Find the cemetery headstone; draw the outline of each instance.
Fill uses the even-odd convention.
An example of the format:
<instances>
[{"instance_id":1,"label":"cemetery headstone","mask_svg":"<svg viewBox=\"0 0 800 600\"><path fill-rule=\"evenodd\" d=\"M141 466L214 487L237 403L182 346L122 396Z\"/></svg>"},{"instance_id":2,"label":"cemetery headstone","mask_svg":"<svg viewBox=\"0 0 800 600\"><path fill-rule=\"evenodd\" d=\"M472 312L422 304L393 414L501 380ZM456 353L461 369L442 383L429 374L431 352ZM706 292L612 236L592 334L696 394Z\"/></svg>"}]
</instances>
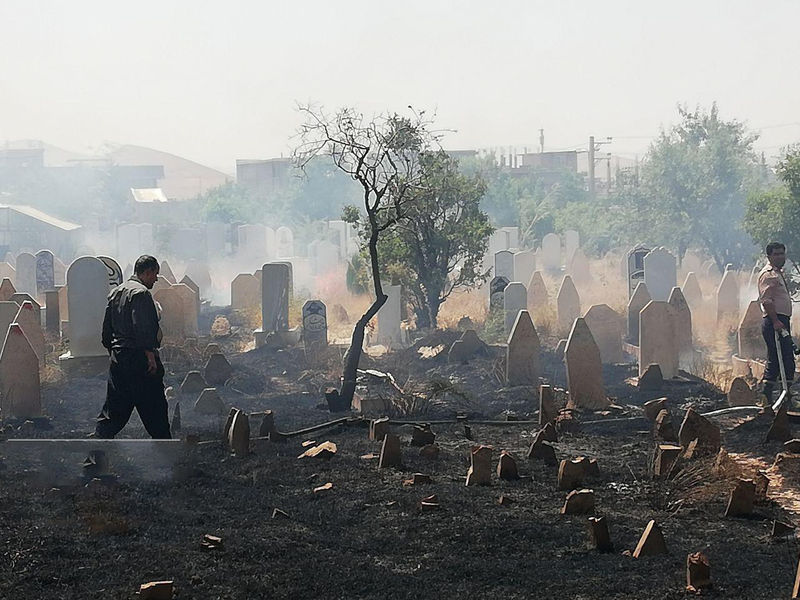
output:
<instances>
[{"instance_id":1,"label":"cemetery headstone","mask_svg":"<svg viewBox=\"0 0 800 600\"><path fill-rule=\"evenodd\" d=\"M622 324L620 315L606 304L593 305L585 314L584 319L600 351L601 360L605 364L613 364L622 362L623 358L622 347Z\"/></svg>"},{"instance_id":2,"label":"cemetery headstone","mask_svg":"<svg viewBox=\"0 0 800 600\"><path fill-rule=\"evenodd\" d=\"M97 258L104 264L108 272L108 279L109 289L112 289L124 282L122 269L116 260L110 257L104 256L98 256Z\"/></svg>"},{"instance_id":3,"label":"cemetery headstone","mask_svg":"<svg viewBox=\"0 0 800 600\"><path fill-rule=\"evenodd\" d=\"M644 281L644 257L650 252L649 248L642 246L637 246L628 252L626 263L627 267L626 272L628 284L628 297L630 298L634 293L639 283Z\"/></svg>"},{"instance_id":4,"label":"cemetery headstone","mask_svg":"<svg viewBox=\"0 0 800 600\"><path fill-rule=\"evenodd\" d=\"M654 249L644 257L644 279L652 299L656 301L667 301L670 293L677 284L677 274L676 257L664 248L659 247Z\"/></svg>"},{"instance_id":5,"label":"cemetery headstone","mask_svg":"<svg viewBox=\"0 0 800 600\"><path fill-rule=\"evenodd\" d=\"M304 303L302 310L303 338L305 347L307 351L313 351L327 346L327 313L325 304L318 300L309 300Z\"/></svg>"},{"instance_id":6,"label":"cemetery headstone","mask_svg":"<svg viewBox=\"0 0 800 600\"><path fill-rule=\"evenodd\" d=\"M289 327L289 303L290 287L289 267L282 263L267 263L261 269L261 332L270 333L274 331L287 331Z\"/></svg>"},{"instance_id":7,"label":"cemetery headstone","mask_svg":"<svg viewBox=\"0 0 800 600\"><path fill-rule=\"evenodd\" d=\"M231 377L232 372L232 368L230 363L222 353L215 353L209 357L204 368L204 378L206 383L214 385L224 385L227 380Z\"/></svg>"},{"instance_id":8,"label":"cemetery headstone","mask_svg":"<svg viewBox=\"0 0 800 600\"><path fill-rule=\"evenodd\" d=\"M491 471L492 447L482 445L473 447L470 454L471 464L467 473L466 486L478 485L484 486L491 484Z\"/></svg>"},{"instance_id":9,"label":"cemetery headstone","mask_svg":"<svg viewBox=\"0 0 800 600\"><path fill-rule=\"evenodd\" d=\"M106 266L97 258L88 256L79 258L70 265L67 272L67 288L69 319L69 356L73 358L107 356L107 351L101 344L102 328L109 290L109 281Z\"/></svg>"},{"instance_id":10,"label":"cemetery headstone","mask_svg":"<svg viewBox=\"0 0 800 600\"><path fill-rule=\"evenodd\" d=\"M689 272L687 275L681 288L683 294L687 302L692 309L696 311L699 310L703 303L703 295L697 278L695 272Z\"/></svg>"},{"instance_id":11,"label":"cemetery headstone","mask_svg":"<svg viewBox=\"0 0 800 600\"><path fill-rule=\"evenodd\" d=\"M9 278L4 278L0 284L0 301L9 301L17 292L12 282Z\"/></svg>"},{"instance_id":12,"label":"cemetery headstone","mask_svg":"<svg viewBox=\"0 0 800 600\"><path fill-rule=\"evenodd\" d=\"M580 316L581 312L579 295L570 275L565 275L563 279L557 295L557 314L558 326L560 331L569 331L572 327L574 320Z\"/></svg>"},{"instance_id":13,"label":"cemetery headstone","mask_svg":"<svg viewBox=\"0 0 800 600\"><path fill-rule=\"evenodd\" d=\"M235 310L248 310L259 306L261 297L261 285L257 278L253 275L248 273L239 273L231 283L231 308Z\"/></svg>"},{"instance_id":14,"label":"cemetery headstone","mask_svg":"<svg viewBox=\"0 0 800 600\"><path fill-rule=\"evenodd\" d=\"M9 326L0 355L0 409L3 415L23 418L41 416L41 404L39 366L39 359L19 324L14 323Z\"/></svg>"},{"instance_id":15,"label":"cemetery headstone","mask_svg":"<svg viewBox=\"0 0 800 600\"><path fill-rule=\"evenodd\" d=\"M534 252L531 250L526 250L524 251L516 252L514 255L514 260L513 271L515 276L514 279L525 284L529 282L536 268L536 260Z\"/></svg>"},{"instance_id":16,"label":"cemetery headstone","mask_svg":"<svg viewBox=\"0 0 800 600\"><path fill-rule=\"evenodd\" d=\"M639 337L639 315L641 311L651 300L650 294L646 285L643 281L640 281L629 301L627 307L627 326L628 340L634 343L638 343Z\"/></svg>"},{"instance_id":17,"label":"cemetery headstone","mask_svg":"<svg viewBox=\"0 0 800 600\"><path fill-rule=\"evenodd\" d=\"M568 339L565 351L565 356L567 383L569 394L568 408L576 408L601 409L608 407L610 403L606 396L602 376L602 365L600 351L585 320L581 318L576 318Z\"/></svg>"},{"instance_id":18,"label":"cemetery headstone","mask_svg":"<svg viewBox=\"0 0 800 600\"><path fill-rule=\"evenodd\" d=\"M541 271L535 271L532 275L529 283L527 287L528 293L528 302L529 310L534 311L537 309L547 306L549 298L546 286Z\"/></svg>"},{"instance_id":19,"label":"cemetery headstone","mask_svg":"<svg viewBox=\"0 0 800 600\"><path fill-rule=\"evenodd\" d=\"M41 325L39 309L38 311L29 300L22 303L15 318L15 322L20 325L28 341L34 350L39 360L40 364L44 364L45 360L45 340Z\"/></svg>"},{"instance_id":20,"label":"cemetery headstone","mask_svg":"<svg viewBox=\"0 0 800 600\"><path fill-rule=\"evenodd\" d=\"M386 303L382 306L378 312L378 343L391 345L398 344L402 341L401 334L401 286L389 285L383 285L383 290L387 297Z\"/></svg>"},{"instance_id":21,"label":"cemetery headstone","mask_svg":"<svg viewBox=\"0 0 800 600\"><path fill-rule=\"evenodd\" d=\"M639 315L639 375L643 376L649 364L654 363L659 364L664 380L674 378L678 373L679 355L672 309L666 301L654 301L647 304Z\"/></svg>"},{"instance_id":22,"label":"cemetery headstone","mask_svg":"<svg viewBox=\"0 0 800 600\"><path fill-rule=\"evenodd\" d=\"M580 246L580 233L574 230L566 230L564 233L564 245L566 258L569 263Z\"/></svg>"},{"instance_id":23,"label":"cemetery headstone","mask_svg":"<svg viewBox=\"0 0 800 600\"><path fill-rule=\"evenodd\" d=\"M680 288L674 287L667 302L672 310L672 314L674 325L674 330L679 357L685 360L691 360L693 344L692 321L692 317L691 310Z\"/></svg>"},{"instance_id":24,"label":"cemetery headstone","mask_svg":"<svg viewBox=\"0 0 800 600\"><path fill-rule=\"evenodd\" d=\"M504 291L505 330L506 334L510 333L516 319L518 312L522 310L527 310L527 291L524 284L515 281L508 284Z\"/></svg>"},{"instance_id":25,"label":"cemetery headstone","mask_svg":"<svg viewBox=\"0 0 800 600\"><path fill-rule=\"evenodd\" d=\"M159 275L172 285L176 284L177 282L176 278L167 260L162 260L159 271Z\"/></svg>"},{"instance_id":26,"label":"cemetery headstone","mask_svg":"<svg viewBox=\"0 0 800 600\"><path fill-rule=\"evenodd\" d=\"M544 236L542 240L541 252L542 264L543 268L549 271L556 271L560 269L561 265L561 242L559 236L553 233L549 233Z\"/></svg>"},{"instance_id":27,"label":"cemetery headstone","mask_svg":"<svg viewBox=\"0 0 800 600\"><path fill-rule=\"evenodd\" d=\"M55 285L54 257L52 252L48 250L41 250L36 255L36 294L42 298L45 292L53 290Z\"/></svg>"},{"instance_id":28,"label":"cemetery headstone","mask_svg":"<svg viewBox=\"0 0 800 600\"><path fill-rule=\"evenodd\" d=\"M537 386L540 369L540 342L534 325L527 310L522 310L518 312L507 343L506 382L509 386L531 385L529 386Z\"/></svg>"},{"instance_id":29,"label":"cemetery headstone","mask_svg":"<svg viewBox=\"0 0 800 600\"><path fill-rule=\"evenodd\" d=\"M36 259L34 255L26 252L23 252L16 257L16 272L15 287L18 292L22 292L34 295L36 294Z\"/></svg>"},{"instance_id":30,"label":"cemetery headstone","mask_svg":"<svg viewBox=\"0 0 800 600\"><path fill-rule=\"evenodd\" d=\"M761 326L763 320L760 305L758 301L750 301L743 317L739 324L737 335L738 341L738 357L745 359L751 359L766 360L767 356L766 347L761 332Z\"/></svg>"},{"instance_id":31,"label":"cemetery headstone","mask_svg":"<svg viewBox=\"0 0 800 600\"><path fill-rule=\"evenodd\" d=\"M726 270L716 290L716 314L717 322L728 321L732 321L738 323L739 319L740 296L739 291L739 285L736 274L733 270Z\"/></svg>"},{"instance_id":32,"label":"cemetery headstone","mask_svg":"<svg viewBox=\"0 0 800 600\"><path fill-rule=\"evenodd\" d=\"M494 275L497 277L505 277L510 281L514 281L514 254L508 250L503 250L495 253L495 266Z\"/></svg>"},{"instance_id":33,"label":"cemetery headstone","mask_svg":"<svg viewBox=\"0 0 800 600\"><path fill-rule=\"evenodd\" d=\"M569 264L568 271L573 280L579 285L588 285L591 283L592 279L589 261L582 249L578 248L572 253Z\"/></svg>"}]
</instances>

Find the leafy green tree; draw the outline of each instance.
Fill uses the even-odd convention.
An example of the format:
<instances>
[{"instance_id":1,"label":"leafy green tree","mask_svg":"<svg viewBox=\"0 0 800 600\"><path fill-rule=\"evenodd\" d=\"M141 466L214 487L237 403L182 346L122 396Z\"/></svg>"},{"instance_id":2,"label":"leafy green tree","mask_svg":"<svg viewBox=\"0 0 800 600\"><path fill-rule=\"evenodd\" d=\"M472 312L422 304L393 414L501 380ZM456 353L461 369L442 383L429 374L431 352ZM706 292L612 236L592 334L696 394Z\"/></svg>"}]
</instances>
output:
<instances>
[{"instance_id":1,"label":"leafy green tree","mask_svg":"<svg viewBox=\"0 0 800 600\"><path fill-rule=\"evenodd\" d=\"M402 284L409 290L418 328L436 327L440 306L454 290L485 281L489 273L482 270L482 263L493 228L486 213L481 210L480 202L486 189L485 183L479 175L470 176L460 173L458 160L440 150L420 153L419 159L422 175L419 186L413 190L403 220L381 237L379 248L383 271Z\"/></svg>"},{"instance_id":2,"label":"leafy green tree","mask_svg":"<svg viewBox=\"0 0 800 600\"><path fill-rule=\"evenodd\" d=\"M725 121L720 118L716 104L709 110L678 108L680 122L669 130L663 131L650 148L642 168L642 192L636 200L641 203L630 223L629 231L643 231L639 235L652 244L662 244L673 248L681 258L689 247L700 247L711 256L722 271L728 262L740 267L752 256L753 246L741 226L747 195L758 182L758 161L752 147L757 137L746 129L745 125L737 120Z\"/></svg>"},{"instance_id":3,"label":"leafy green tree","mask_svg":"<svg viewBox=\"0 0 800 600\"><path fill-rule=\"evenodd\" d=\"M252 199L245 188L234 183L227 183L211 189L198 198L204 219L210 221L224 223L233 223L239 221L250 221L259 217L262 209L254 199Z\"/></svg>"},{"instance_id":4,"label":"leafy green tree","mask_svg":"<svg viewBox=\"0 0 800 600\"><path fill-rule=\"evenodd\" d=\"M744 226L754 242L763 248L771 241L782 241L787 247L787 256L795 265L800 264L800 146L793 146L786 150L776 169L778 184L763 192L751 194L748 199L744 222Z\"/></svg>"}]
</instances>

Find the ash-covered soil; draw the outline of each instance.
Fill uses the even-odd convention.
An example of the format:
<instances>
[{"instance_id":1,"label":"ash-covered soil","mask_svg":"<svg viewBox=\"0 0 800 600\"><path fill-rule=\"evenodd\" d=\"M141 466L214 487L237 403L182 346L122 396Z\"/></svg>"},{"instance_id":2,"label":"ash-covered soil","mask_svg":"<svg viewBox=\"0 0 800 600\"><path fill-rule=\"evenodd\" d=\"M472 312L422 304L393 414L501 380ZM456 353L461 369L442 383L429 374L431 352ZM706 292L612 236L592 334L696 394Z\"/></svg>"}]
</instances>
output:
<instances>
[{"instance_id":1,"label":"ash-covered soil","mask_svg":"<svg viewBox=\"0 0 800 600\"><path fill-rule=\"evenodd\" d=\"M615 552L602 555L588 545L587 516L560 516L566 493L556 489L557 468L524 459L536 428L525 424L471 425L471 441L460 423L432 425L441 451L437 460L421 458L418 448L403 446L403 468L378 470L377 459L361 458L380 450L362 425L340 426L283 442L253 441L248 458L233 458L218 441L225 416L198 416L192 409L194 398L180 396L183 429L179 435L196 434L208 443L193 446L171 480L149 482L118 480L102 484L44 485L31 474L0 467L0 598L133 598L141 582L174 579L177 598L245 599L250 598L685 598L685 563L688 552L704 551L711 563L713 587L702 594L710 598L789 598L797 566L798 542L769 538L772 519L794 519L773 502L760 503L751 519L731 519L722 517L734 477L748 472L715 469L713 457L691 461L673 481L655 482L650 470L654 440L639 408L644 401L663 395L669 397L676 421L690 403L705 411L724 406L724 399L699 381L676 384L656 393L642 394L625 382L634 370L625 365L606 368L608 391L620 408L578 415L581 422L628 418L561 433L556 448L558 459L585 456L598 459L601 475L584 481L596 493L596 515L607 516ZM373 381L364 392L385 394L397 419L444 420L465 413L473 419L531 418L538 407L532 389L503 389L497 376L504 357L498 350L464 365L449 365L441 355L423 360L418 349L437 346L429 338L408 349L364 362L362 367L391 372L406 395L419 395L413 417L401 413L408 405L399 393ZM310 361L300 349L261 349L232 356L233 338L225 341L235 374L220 391L226 404L251 412L273 409L278 430L292 431L336 418L324 408L323 390L336 382L342 352L332 347L321 361ZM50 428L15 423L3 430L6 437L83 437L91 431L105 391L104 376L65 379L45 387L44 402ZM494 464L503 449L515 456L523 479L484 487L465 487L470 448L477 443L494 446ZM768 420L718 419L733 449L769 459L779 446L761 444ZM636 560L628 556L650 518L662 525L669 554ZM197 351L169 351L167 384L177 387L188 369L202 367ZM305 440L334 441L339 449L331 460L297 459ZM544 373L557 387L564 384L563 366L553 352L544 352ZM223 537L223 548L209 551L200 546L204 533ZM434 483L417 487L402 484L415 472L430 474ZM419 500L436 493L441 509L423 513ZM136 415L122 436L146 437ZM407 442L412 427L397 425L392 428ZM497 504L501 494L515 500L509 507ZM332 489L315 493L313 489L330 481ZM250 428L256 436L260 420L254 415ZM272 518L276 507L289 516ZM445 344L452 333L437 334Z\"/></svg>"}]
</instances>

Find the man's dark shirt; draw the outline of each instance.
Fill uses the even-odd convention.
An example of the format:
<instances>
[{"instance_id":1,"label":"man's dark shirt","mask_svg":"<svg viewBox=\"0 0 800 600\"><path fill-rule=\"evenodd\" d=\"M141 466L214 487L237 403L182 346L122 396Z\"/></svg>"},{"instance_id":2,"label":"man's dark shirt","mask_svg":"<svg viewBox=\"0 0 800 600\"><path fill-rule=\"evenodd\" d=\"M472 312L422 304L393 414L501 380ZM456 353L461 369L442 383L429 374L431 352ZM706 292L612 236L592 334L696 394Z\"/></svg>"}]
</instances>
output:
<instances>
[{"instance_id":1,"label":"man's dark shirt","mask_svg":"<svg viewBox=\"0 0 800 600\"><path fill-rule=\"evenodd\" d=\"M148 289L137 277L133 276L127 281L113 289L110 293L103 323L102 343L109 351L123 349L134 349L155 351L159 345L159 324L155 303Z\"/></svg>"}]
</instances>

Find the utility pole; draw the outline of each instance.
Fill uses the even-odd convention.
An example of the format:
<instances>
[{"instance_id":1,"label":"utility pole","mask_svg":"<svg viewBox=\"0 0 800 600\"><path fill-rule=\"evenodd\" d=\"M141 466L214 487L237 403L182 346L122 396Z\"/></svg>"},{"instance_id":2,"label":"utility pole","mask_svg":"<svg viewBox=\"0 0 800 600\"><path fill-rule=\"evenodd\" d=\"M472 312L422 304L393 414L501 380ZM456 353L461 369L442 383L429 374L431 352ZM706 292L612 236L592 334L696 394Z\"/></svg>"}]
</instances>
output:
<instances>
[{"instance_id":1,"label":"utility pole","mask_svg":"<svg viewBox=\"0 0 800 600\"><path fill-rule=\"evenodd\" d=\"M544 130L545 129L541 128L539 129L540 137L539 135L540 149L540 153L544 153Z\"/></svg>"},{"instance_id":2,"label":"utility pole","mask_svg":"<svg viewBox=\"0 0 800 600\"><path fill-rule=\"evenodd\" d=\"M595 154L601 145L610 143L612 141L612 137L608 137L603 141L595 142L595 136L589 136L588 159L588 179L589 195L591 200L596 199L595 174Z\"/></svg>"},{"instance_id":3,"label":"utility pole","mask_svg":"<svg viewBox=\"0 0 800 600\"><path fill-rule=\"evenodd\" d=\"M607 153L607 184L606 189L607 195L610 195L611 189L611 153Z\"/></svg>"}]
</instances>

